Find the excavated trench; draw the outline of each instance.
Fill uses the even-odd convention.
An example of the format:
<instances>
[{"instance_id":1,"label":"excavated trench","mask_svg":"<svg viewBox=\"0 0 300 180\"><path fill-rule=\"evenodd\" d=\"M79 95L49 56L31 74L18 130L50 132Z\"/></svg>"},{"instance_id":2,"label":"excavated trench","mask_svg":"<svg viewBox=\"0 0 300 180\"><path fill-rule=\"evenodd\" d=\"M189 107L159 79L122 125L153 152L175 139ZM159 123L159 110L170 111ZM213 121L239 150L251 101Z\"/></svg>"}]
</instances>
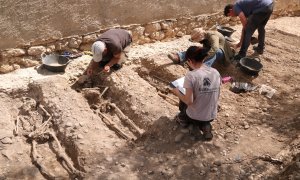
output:
<instances>
[{"instance_id":1,"label":"excavated trench","mask_svg":"<svg viewBox=\"0 0 300 180\"><path fill-rule=\"evenodd\" d=\"M167 114L169 118L176 110L176 101L162 98L159 94L160 93L175 99L168 91L168 82L175 79L177 75L157 67L153 69L153 58L148 61L145 60L132 63L132 67L124 67L124 71L117 72L108 76L102 76L91 84L90 81L84 83L72 89L66 86L66 82L63 77L55 76L35 81L29 84L27 90L19 91L12 94L10 98L21 102L15 107L19 111L14 115L19 122L14 121L14 126L18 128L18 132L15 132L15 137L20 137L27 148L32 150L26 154L30 158L32 163L39 169L42 176L47 179L60 178L82 178L87 170L85 166L88 153L94 150L86 150L86 145L90 144L83 141L85 134L90 133L98 139L99 138L92 129L84 129L85 124L93 124L96 119L102 121L104 126L110 129L109 138L113 134L124 143L124 139L128 141L135 140L143 136L149 126L166 111L160 107L166 107L171 113ZM83 117L85 122L81 122L76 115L72 117L77 105L85 107L74 114L77 114L89 107L89 113L93 118ZM53 132L57 138L67 159L63 159L55 138L46 133ZM34 158L36 152L41 161ZM66 162L70 162L74 169L70 168ZM29 136L34 132L36 132L36 137ZM80 100L78 104L71 102ZM122 84L122 82L129 82L130 84ZM180 71L185 72L184 67ZM34 140L37 144L33 145Z\"/></svg>"},{"instance_id":2,"label":"excavated trench","mask_svg":"<svg viewBox=\"0 0 300 180\"><path fill-rule=\"evenodd\" d=\"M67 177L73 179L82 177L80 171L84 172L83 168L79 163L78 152L73 140L65 136L65 131L60 131L60 127L62 120L62 113L63 109L59 109L55 106L50 107L45 97L41 86L34 83L28 84L28 92L17 93L19 95L12 97L16 101L20 101L17 114L12 116L17 116L14 125L15 125L14 132L15 137L19 137L27 147L31 149L31 152L26 154L31 158L32 163L39 169L41 173L46 179L61 178L65 178ZM56 136L58 141L55 142L55 138L46 133L51 132ZM61 150L59 146L63 146ZM62 154L66 154L63 158ZM65 163L70 161L70 164ZM71 169L69 165L72 165ZM17 175L16 178L20 178Z\"/></svg>"},{"instance_id":3,"label":"excavated trench","mask_svg":"<svg viewBox=\"0 0 300 180\"><path fill-rule=\"evenodd\" d=\"M157 59L154 64L154 59L143 59L145 58L134 61L130 66L123 68L126 69L109 76L103 76L103 74L93 79L92 83L88 80L79 86L73 87L85 97L94 113L99 115L100 118L112 121L105 123L121 137L125 139L132 139L137 140L137 138L141 137L145 131L155 120L155 115L159 115L157 112L165 113L165 110L158 107L165 106L173 112L178 103L178 99L169 91L169 82L177 78L178 74L171 71L167 71L159 65ZM176 67L183 73L187 70L182 67ZM170 63L162 64L162 66L175 66ZM154 103L145 103L152 99ZM116 124L115 127L111 127L111 123ZM124 82L128 82L128 84L121 84ZM165 59L161 62L165 63Z\"/></svg>"}]
</instances>

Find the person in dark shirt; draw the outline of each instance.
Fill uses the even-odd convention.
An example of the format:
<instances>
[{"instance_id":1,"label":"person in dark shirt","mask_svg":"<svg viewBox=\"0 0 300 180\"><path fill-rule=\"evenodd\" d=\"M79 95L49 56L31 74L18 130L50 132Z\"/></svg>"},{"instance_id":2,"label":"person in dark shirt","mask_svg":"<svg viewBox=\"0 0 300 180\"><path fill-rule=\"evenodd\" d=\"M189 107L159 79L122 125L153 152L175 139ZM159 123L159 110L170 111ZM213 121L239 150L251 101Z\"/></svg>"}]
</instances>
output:
<instances>
[{"instance_id":1,"label":"person in dark shirt","mask_svg":"<svg viewBox=\"0 0 300 180\"><path fill-rule=\"evenodd\" d=\"M121 68L122 62L123 62L122 55L128 49L130 44L131 44L132 40L131 34L127 31L122 29L112 29L107 31L100 35L96 42L93 43L92 48L93 58L87 70L87 75L92 75L97 66L104 69L102 70L105 72L110 72L111 67L112 68L116 70Z\"/></svg>"},{"instance_id":2,"label":"person in dark shirt","mask_svg":"<svg viewBox=\"0 0 300 180\"><path fill-rule=\"evenodd\" d=\"M251 41L251 38L257 28L258 32L258 46L253 49L259 54L263 54L265 46L265 27L273 11L273 0L238 0L233 4L229 4L225 6L224 11L224 15L233 17L238 16L243 26L240 41L235 47L240 49L239 53L234 57L235 60L239 60L244 57L245 57Z\"/></svg>"}]
</instances>

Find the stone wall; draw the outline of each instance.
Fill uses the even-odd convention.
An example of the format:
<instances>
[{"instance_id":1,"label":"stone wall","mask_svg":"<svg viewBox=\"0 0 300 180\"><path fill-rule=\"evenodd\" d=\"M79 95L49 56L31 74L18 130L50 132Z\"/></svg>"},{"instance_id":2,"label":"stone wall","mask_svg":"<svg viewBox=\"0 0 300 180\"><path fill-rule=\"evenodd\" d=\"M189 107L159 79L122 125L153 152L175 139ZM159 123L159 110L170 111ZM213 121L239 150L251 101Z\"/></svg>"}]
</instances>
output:
<instances>
[{"instance_id":1,"label":"stone wall","mask_svg":"<svg viewBox=\"0 0 300 180\"><path fill-rule=\"evenodd\" d=\"M14 48L37 40L41 41L50 39L55 40L73 35L84 34L111 26L121 26L131 24L143 24L154 21L166 19L200 15L201 14L210 14L222 11L225 4L235 1L233 0L163 0L165 1L157 0L89 0L82 1L74 0L61 1L55 0L48 1L40 0L21 1L13 0L0 0L0 49ZM274 0L276 3L275 9L290 9L300 5L300 0Z\"/></svg>"},{"instance_id":2,"label":"stone wall","mask_svg":"<svg viewBox=\"0 0 300 180\"><path fill-rule=\"evenodd\" d=\"M201 27L208 29L212 27L217 23L229 26L233 26L240 23L238 18L228 18L223 16L223 12L204 14L196 16L187 15L179 18L159 20L160 21L150 21L147 23L137 24L108 26L85 34L54 38L51 36L40 39L40 38L24 43L22 43L14 48L3 49L1 52L0 61L0 73L6 73L19 68L35 66L40 63L40 55L45 52L47 53L58 52L58 53L66 51L74 53L81 51L90 51L91 44L93 43L100 34L111 28L122 28L131 31L133 35L133 43L138 44L150 43L158 41L165 41L185 35L190 34L193 29L197 27ZM277 3L278 7L289 7L286 9L277 8L271 18L276 18L280 16L285 16L300 15L299 13L300 5L296 3L289 6L281 6L280 1Z\"/></svg>"},{"instance_id":3,"label":"stone wall","mask_svg":"<svg viewBox=\"0 0 300 180\"><path fill-rule=\"evenodd\" d=\"M49 1L41 0L19 1L21 0L0 0L0 49L12 48L35 40L52 39L59 39L64 37L92 32L110 26L134 24L143 24L154 21L171 18L177 18L183 16L206 14L217 12L226 3L231 0L162 0L99 0L86 0L82 1L74 0L66 0L62 1L54 0Z\"/></svg>"}]
</instances>

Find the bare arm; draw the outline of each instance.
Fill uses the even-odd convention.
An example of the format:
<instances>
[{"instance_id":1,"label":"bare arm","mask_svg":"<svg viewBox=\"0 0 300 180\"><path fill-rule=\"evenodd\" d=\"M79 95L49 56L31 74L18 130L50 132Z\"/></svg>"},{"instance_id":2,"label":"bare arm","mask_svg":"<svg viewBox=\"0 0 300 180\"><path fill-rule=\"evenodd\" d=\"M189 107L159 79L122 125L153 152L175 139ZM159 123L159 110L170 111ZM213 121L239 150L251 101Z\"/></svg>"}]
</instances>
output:
<instances>
[{"instance_id":1,"label":"bare arm","mask_svg":"<svg viewBox=\"0 0 300 180\"><path fill-rule=\"evenodd\" d=\"M94 71L98 65L98 62L96 62L93 60L91 60L91 62L87 70L87 75L91 76L91 74L92 76Z\"/></svg>"},{"instance_id":2,"label":"bare arm","mask_svg":"<svg viewBox=\"0 0 300 180\"><path fill-rule=\"evenodd\" d=\"M185 95L180 92L177 88L174 88L173 90L172 88L172 92L182 101L187 105L191 105L193 102L193 90L190 88L186 88L186 93Z\"/></svg>"},{"instance_id":3,"label":"bare arm","mask_svg":"<svg viewBox=\"0 0 300 180\"><path fill-rule=\"evenodd\" d=\"M207 59L215 55L215 54L220 47L219 46L219 36L216 34L207 34L209 35L208 39L210 43L211 47L208 53L208 55L206 59Z\"/></svg>"},{"instance_id":4,"label":"bare arm","mask_svg":"<svg viewBox=\"0 0 300 180\"><path fill-rule=\"evenodd\" d=\"M112 56L114 57L107 63L107 66L111 67L112 66L115 64L116 64L120 61L121 57L121 53L117 54Z\"/></svg>"},{"instance_id":5,"label":"bare arm","mask_svg":"<svg viewBox=\"0 0 300 180\"><path fill-rule=\"evenodd\" d=\"M120 53L113 55L113 57L105 66L103 70L106 72L109 72L110 71L110 67L111 67L115 64L116 64L120 61L121 57L121 51Z\"/></svg>"}]
</instances>

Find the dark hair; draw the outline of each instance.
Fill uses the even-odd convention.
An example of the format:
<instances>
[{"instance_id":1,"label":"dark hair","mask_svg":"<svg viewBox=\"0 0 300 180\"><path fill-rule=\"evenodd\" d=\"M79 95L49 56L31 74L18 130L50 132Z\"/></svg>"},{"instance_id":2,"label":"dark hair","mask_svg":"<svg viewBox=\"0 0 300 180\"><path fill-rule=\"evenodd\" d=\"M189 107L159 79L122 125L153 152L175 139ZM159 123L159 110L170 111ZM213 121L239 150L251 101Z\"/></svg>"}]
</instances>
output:
<instances>
[{"instance_id":1,"label":"dark hair","mask_svg":"<svg viewBox=\"0 0 300 180\"><path fill-rule=\"evenodd\" d=\"M203 39L199 42L203 45L204 48L210 49L211 47L211 45L208 39Z\"/></svg>"},{"instance_id":2,"label":"dark hair","mask_svg":"<svg viewBox=\"0 0 300 180\"><path fill-rule=\"evenodd\" d=\"M227 17L231 9L233 9L233 4L227 4L224 9L224 15Z\"/></svg>"},{"instance_id":3,"label":"dark hair","mask_svg":"<svg viewBox=\"0 0 300 180\"><path fill-rule=\"evenodd\" d=\"M196 62L203 62L204 59L208 54L209 49L205 48L203 48L196 46L191 46L187 49L185 57L187 59L189 59Z\"/></svg>"}]
</instances>

